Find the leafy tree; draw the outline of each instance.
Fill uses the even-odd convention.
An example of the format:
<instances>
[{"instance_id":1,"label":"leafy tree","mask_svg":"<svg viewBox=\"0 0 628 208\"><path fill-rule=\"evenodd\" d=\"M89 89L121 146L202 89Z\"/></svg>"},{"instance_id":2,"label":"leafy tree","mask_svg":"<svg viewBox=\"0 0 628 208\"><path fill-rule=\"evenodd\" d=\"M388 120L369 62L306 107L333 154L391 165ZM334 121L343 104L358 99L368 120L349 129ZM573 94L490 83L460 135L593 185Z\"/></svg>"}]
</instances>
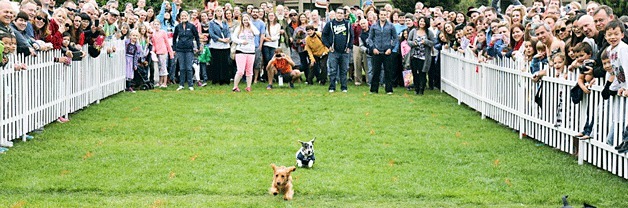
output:
<instances>
[{"instance_id":1,"label":"leafy tree","mask_svg":"<svg viewBox=\"0 0 628 208\"><path fill-rule=\"evenodd\" d=\"M618 17L620 17L623 15L628 15L628 1L623 0L617 1L619 0L598 0L599 3L610 6L613 10L614 15Z\"/></svg>"}]
</instances>

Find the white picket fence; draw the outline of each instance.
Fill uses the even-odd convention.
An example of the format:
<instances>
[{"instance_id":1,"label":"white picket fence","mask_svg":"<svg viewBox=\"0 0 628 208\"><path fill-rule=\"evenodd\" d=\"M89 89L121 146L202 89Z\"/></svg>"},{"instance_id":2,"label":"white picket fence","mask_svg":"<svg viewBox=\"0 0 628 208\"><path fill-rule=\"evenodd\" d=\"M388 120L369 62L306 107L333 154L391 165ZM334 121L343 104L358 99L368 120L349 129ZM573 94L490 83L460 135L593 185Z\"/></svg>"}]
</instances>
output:
<instances>
[{"instance_id":1,"label":"white picket fence","mask_svg":"<svg viewBox=\"0 0 628 208\"><path fill-rule=\"evenodd\" d=\"M73 61L69 66L59 63L53 63L53 57L62 57L61 50L39 53L36 57L32 56L27 57L17 56L11 56L9 62L4 68L0 68L0 95L1 99L0 112L0 140L9 141L20 137L24 139L25 134L53 122L60 116L66 116L93 103L124 90L125 86L125 58L123 41L107 42L105 47L115 46L118 50L108 56L104 49L101 55L96 58L87 56L80 61ZM27 65L27 70L14 71L14 63L23 63Z\"/></svg>"},{"instance_id":2,"label":"white picket fence","mask_svg":"<svg viewBox=\"0 0 628 208\"><path fill-rule=\"evenodd\" d=\"M573 72L569 75L569 79L555 78L553 70L538 83L532 82L532 76L527 70L521 71L528 66L522 61L517 62L510 59L499 59L486 63L479 63L475 57L455 52L443 50L441 56L442 90L457 99L459 104L463 103L480 112L483 119L487 117L495 120L515 130L519 131L520 137L527 136L547 145L568 153L575 153L573 136L582 130L587 116L587 107L590 112L594 112L594 126L591 140L575 140L579 142L578 163L582 165L584 161L621 177L628 179L628 159L625 154L618 154L614 147L621 143L623 130L627 123L628 116L613 118L619 115L626 115L626 98L611 97L607 100L603 100L601 94L605 80L598 79L590 94L585 94L583 100L578 104L571 103L570 90L575 85L577 72ZM540 107L534 100L538 85L542 85ZM614 125L613 146L609 145L606 138L610 131ZM562 107L561 114L557 115L559 101L562 99ZM557 116L563 120L562 124L557 126Z\"/></svg>"}]
</instances>

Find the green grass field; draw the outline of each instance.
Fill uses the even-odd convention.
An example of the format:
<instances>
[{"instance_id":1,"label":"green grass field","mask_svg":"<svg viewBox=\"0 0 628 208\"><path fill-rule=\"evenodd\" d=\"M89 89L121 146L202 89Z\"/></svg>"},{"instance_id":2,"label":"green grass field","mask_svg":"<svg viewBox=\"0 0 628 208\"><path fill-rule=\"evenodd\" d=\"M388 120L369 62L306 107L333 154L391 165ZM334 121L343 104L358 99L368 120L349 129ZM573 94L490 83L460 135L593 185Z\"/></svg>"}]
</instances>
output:
<instances>
[{"instance_id":1,"label":"green grass field","mask_svg":"<svg viewBox=\"0 0 628 208\"><path fill-rule=\"evenodd\" d=\"M349 93L327 93L326 87L297 85L296 89L278 88L268 92L260 82L251 92L232 93L229 86L210 86L190 91L158 90L119 94L72 115L70 123L49 125L30 142L19 142L7 153L0 156L0 205L10 207L455 207L561 207L561 195L570 195L570 203L578 208L585 202L601 207L628 207L628 184L625 180L590 165L578 166L576 158L529 139L519 139L517 133L489 119L482 120L477 112L456 104L456 100L444 93L429 90L424 97L396 88L395 95L369 95L367 86L349 87ZM271 163L288 166L295 164L295 153L299 147L298 140L308 140L317 137L315 147L317 159L313 169L298 169L293 173L295 192L294 201L287 201L268 193L272 177Z\"/></svg>"}]
</instances>

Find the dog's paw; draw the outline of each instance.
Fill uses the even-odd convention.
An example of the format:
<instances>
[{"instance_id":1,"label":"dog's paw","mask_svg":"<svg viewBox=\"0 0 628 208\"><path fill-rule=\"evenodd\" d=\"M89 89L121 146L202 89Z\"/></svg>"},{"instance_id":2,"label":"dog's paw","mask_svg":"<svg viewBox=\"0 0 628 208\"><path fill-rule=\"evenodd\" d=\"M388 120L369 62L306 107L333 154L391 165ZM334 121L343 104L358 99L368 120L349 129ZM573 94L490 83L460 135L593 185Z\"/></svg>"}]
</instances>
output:
<instances>
[{"instance_id":1,"label":"dog's paw","mask_svg":"<svg viewBox=\"0 0 628 208\"><path fill-rule=\"evenodd\" d=\"M314 163L314 161L310 160L312 161L309 161L307 166L309 167L307 168L312 168Z\"/></svg>"}]
</instances>

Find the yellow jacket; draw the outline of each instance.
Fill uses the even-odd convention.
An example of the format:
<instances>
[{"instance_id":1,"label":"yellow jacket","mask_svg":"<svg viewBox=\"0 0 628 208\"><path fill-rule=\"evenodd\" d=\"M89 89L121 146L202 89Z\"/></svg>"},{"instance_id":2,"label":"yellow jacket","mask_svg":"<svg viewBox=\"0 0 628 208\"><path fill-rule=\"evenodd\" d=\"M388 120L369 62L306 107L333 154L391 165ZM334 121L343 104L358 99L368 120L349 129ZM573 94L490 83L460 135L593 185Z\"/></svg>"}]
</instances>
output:
<instances>
[{"instance_id":1,"label":"yellow jacket","mask_svg":"<svg viewBox=\"0 0 628 208\"><path fill-rule=\"evenodd\" d=\"M310 60L314 60L314 56L319 57L323 56L329 52L329 50L322 42L321 36L321 32L315 32L314 38L308 35L305 39L305 49L308 53Z\"/></svg>"}]
</instances>

